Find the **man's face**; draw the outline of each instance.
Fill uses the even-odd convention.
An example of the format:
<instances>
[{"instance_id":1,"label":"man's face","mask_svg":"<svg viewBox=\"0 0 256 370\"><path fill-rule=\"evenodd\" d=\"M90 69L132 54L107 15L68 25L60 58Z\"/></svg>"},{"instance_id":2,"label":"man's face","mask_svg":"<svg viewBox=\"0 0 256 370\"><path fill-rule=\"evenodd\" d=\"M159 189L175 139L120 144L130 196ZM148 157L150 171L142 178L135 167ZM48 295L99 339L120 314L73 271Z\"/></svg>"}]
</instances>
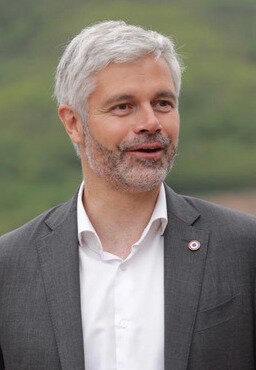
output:
<instances>
[{"instance_id":1,"label":"man's face","mask_svg":"<svg viewBox=\"0 0 256 370\"><path fill-rule=\"evenodd\" d=\"M134 192L149 191L159 186L168 173L173 163L177 147L179 127L179 117L175 90L169 68L165 60L161 58L156 61L153 56L147 56L128 63L112 63L95 75L96 88L87 101L88 116L87 123L84 128L85 140L84 152L82 156L85 160L87 169L116 188Z\"/></svg>"}]
</instances>

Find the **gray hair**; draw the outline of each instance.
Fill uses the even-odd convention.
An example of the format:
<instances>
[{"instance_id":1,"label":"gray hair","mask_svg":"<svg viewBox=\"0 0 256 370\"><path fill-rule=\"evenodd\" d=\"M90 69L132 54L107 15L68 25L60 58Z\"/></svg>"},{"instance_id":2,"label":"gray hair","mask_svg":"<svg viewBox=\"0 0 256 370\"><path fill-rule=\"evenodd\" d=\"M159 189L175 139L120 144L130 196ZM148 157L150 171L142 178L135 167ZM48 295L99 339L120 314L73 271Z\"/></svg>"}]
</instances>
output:
<instances>
[{"instance_id":1,"label":"gray hair","mask_svg":"<svg viewBox=\"0 0 256 370\"><path fill-rule=\"evenodd\" d=\"M146 30L141 27L127 24L123 21L104 21L85 28L75 37L71 41L66 48L61 58L56 72L54 96L59 104L65 104L69 105L76 110L85 124L87 115L86 110L86 105L88 98L95 88L94 74L105 67L112 62L121 63L134 61L138 58L146 55L153 54L156 58L163 57L169 66L177 96L179 95L181 84L181 78L183 67L174 47L174 42L170 38L151 30ZM79 149L77 144L74 145L79 156Z\"/></svg>"}]
</instances>

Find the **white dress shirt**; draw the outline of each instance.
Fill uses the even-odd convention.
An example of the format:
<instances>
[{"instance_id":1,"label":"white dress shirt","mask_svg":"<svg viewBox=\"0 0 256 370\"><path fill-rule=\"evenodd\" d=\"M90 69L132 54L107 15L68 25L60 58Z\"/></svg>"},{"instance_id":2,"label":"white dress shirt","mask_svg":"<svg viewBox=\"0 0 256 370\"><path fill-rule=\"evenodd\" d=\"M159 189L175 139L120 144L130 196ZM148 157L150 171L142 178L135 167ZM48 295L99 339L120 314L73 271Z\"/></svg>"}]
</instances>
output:
<instances>
[{"instance_id":1,"label":"white dress shirt","mask_svg":"<svg viewBox=\"0 0 256 370\"><path fill-rule=\"evenodd\" d=\"M164 370L164 301L163 254L164 242L163 233L167 223L167 217L166 202L164 186L162 184L153 213L149 222L138 241L131 248L131 254L124 260L117 256L108 252L104 252L99 238L85 211L82 201L83 187L83 182L78 195L77 208L79 251L80 281L82 323L84 347L85 370Z\"/></svg>"}]
</instances>

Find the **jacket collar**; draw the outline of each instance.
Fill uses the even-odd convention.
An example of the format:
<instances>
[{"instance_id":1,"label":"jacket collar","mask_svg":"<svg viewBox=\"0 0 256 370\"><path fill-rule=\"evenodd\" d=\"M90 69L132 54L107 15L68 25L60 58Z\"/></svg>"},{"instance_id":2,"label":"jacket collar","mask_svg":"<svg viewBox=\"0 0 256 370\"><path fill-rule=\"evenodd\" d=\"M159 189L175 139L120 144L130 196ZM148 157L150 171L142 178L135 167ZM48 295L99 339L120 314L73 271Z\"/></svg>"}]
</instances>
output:
<instances>
[{"instance_id":1,"label":"jacket collar","mask_svg":"<svg viewBox=\"0 0 256 370\"><path fill-rule=\"evenodd\" d=\"M191 206L183 196L176 193L166 184L164 183L166 194L167 208L168 214L171 218L174 216L189 225L192 225L200 216L198 210ZM60 225L60 224L64 223L71 218L77 216L77 198L79 191L79 187L75 193L73 197L67 202L62 204L57 208L53 209L45 221L52 231Z\"/></svg>"},{"instance_id":2,"label":"jacket collar","mask_svg":"<svg viewBox=\"0 0 256 370\"><path fill-rule=\"evenodd\" d=\"M167 205L168 214L171 219L174 217L185 223L189 225L192 225L200 216L200 214L198 210L191 206L188 202L184 197L184 196L178 194L173 191L168 185L164 184L165 186Z\"/></svg>"}]
</instances>

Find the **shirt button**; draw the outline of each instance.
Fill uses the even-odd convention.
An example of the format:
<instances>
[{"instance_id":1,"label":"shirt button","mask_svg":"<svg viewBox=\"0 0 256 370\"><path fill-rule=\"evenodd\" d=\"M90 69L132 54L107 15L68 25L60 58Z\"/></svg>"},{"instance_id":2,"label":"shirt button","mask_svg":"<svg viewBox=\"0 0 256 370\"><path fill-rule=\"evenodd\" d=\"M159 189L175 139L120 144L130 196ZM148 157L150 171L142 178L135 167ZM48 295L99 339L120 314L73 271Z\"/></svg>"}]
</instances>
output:
<instances>
[{"instance_id":1,"label":"shirt button","mask_svg":"<svg viewBox=\"0 0 256 370\"><path fill-rule=\"evenodd\" d=\"M126 269L126 266L123 264L120 265L120 270L123 271L127 270Z\"/></svg>"},{"instance_id":2,"label":"shirt button","mask_svg":"<svg viewBox=\"0 0 256 370\"><path fill-rule=\"evenodd\" d=\"M128 324L129 323L125 320L121 320L120 323L120 327L125 328L127 328Z\"/></svg>"}]
</instances>

